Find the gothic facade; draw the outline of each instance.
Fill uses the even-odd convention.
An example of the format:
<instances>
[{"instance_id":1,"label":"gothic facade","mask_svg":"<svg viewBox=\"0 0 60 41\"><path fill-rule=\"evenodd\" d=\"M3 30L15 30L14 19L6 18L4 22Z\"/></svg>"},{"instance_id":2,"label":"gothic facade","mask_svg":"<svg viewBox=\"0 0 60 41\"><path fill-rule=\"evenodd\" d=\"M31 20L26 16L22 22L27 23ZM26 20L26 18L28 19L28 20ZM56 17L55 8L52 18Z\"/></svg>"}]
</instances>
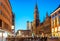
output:
<instances>
[{"instance_id":1,"label":"gothic facade","mask_svg":"<svg viewBox=\"0 0 60 41\"><path fill-rule=\"evenodd\" d=\"M60 4L57 9L53 10L55 11L51 13L51 28L52 36L55 37L60 37Z\"/></svg>"},{"instance_id":2,"label":"gothic facade","mask_svg":"<svg viewBox=\"0 0 60 41\"><path fill-rule=\"evenodd\" d=\"M34 35L35 36L39 36L43 34L43 35L47 35L50 34L51 36L51 17L47 15L49 14L47 12L46 14L46 18L41 24L40 22L39 15L38 8L37 4L36 4L34 12L34 21L32 23L32 32Z\"/></svg>"}]
</instances>

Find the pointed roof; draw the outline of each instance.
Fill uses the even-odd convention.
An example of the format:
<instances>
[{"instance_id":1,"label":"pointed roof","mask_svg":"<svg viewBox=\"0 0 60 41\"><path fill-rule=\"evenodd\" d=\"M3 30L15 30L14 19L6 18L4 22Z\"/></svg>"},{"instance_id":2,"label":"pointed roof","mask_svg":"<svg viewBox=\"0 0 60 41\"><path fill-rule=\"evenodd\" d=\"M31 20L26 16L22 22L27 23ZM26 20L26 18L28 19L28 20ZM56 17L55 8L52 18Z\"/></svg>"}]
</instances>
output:
<instances>
[{"instance_id":1,"label":"pointed roof","mask_svg":"<svg viewBox=\"0 0 60 41\"><path fill-rule=\"evenodd\" d=\"M36 0L35 9L38 9L37 2L37 0Z\"/></svg>"},{"instance_id":2,"label":"pointed roof","mask_svg":"<svg viewBox=\"0 0 60 41\"><path fill-rule=\"evenodd\" d=\"M60 8L60 5L57 7Z\"/></svg>"},{"instance_id":3,"label":"pointed roof","mask_svg":"<svg viewBox=\"0 0 60 41\"><path fill-rule=\"evenodd\" d=\"M48 12L46 12L46 19L48 16Z\"/></svg>"},{"instance_id":4,"label":"pointed roof","mask_svg":"<svg viewBox=\"0 0 60 41\"><path fill-rule=\"evenodd\" d=\"M38 13L38 7L37 2L36 0L35 8L35 12Z\"/></svg>"},{"instance_id":5,"label":"pointed roof","mask_svg":"<svg viewBox=\"0 0 60 41\"><path fill-rule=\"evenodd\" d=\"M60 8L60 3L59 6L52 12L51 13L51 14L56 11L56 10Z\"/></svg>"},{"instance_id":6,"label":"pointed roof","mask_svg":"<svg viewBox=\"0 0 60 41\"><path fill-rule=\"evenodd\" d=\"M35 9L38 9L37 3L36 2Z\"/></svg>"}]
</instances>

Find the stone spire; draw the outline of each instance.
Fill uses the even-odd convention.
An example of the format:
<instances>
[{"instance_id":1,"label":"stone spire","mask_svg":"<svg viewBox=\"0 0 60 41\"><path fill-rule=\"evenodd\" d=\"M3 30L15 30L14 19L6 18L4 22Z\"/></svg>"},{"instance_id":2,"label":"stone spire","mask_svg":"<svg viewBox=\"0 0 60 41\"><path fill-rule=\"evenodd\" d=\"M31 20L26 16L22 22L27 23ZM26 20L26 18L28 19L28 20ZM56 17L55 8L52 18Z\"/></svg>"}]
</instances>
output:
<instances>
[{"instance_id":1,"label":"stone spire","mask_svg":"<svg viewBox=\"0 0 60 41\"><path fill-rule=\"evenodd\" d=\"M48 12L46 12L46 18L50 17L48 16Z\"/></svg>"},{"instance_id":2,"label":"stone spire","mask_svg":"<svg viewBox=\"0 0 60 41\"><path fill-rule=\"evenodd\" d=\"M34 19L36 28L38 26L40 22L39 18L39 14L38 10L37 1L36 3L34 13Z\"/></svg>"}]
</instances>

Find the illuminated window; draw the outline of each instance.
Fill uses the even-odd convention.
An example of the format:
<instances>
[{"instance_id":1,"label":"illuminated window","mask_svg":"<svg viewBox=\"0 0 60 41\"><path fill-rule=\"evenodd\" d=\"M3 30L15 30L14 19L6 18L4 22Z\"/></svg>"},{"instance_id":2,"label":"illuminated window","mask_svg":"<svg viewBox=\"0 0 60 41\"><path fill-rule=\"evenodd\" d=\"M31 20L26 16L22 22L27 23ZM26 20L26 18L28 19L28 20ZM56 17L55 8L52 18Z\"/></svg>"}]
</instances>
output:
<instances>
[{"instance_id":1,"label":"illuminated window","mask_svg":"<svg viewBox=\"0 0 60 41\"><path fill-rule=\"evenodd\" d=\"M60 37L60 32L58 32L58 37Z\"/></svg>"},{"instance_id":2,"label":"illuminated window","mask_svg":"<svg viewBox=\"0 0 60 41\"><path fill-rule=\"evenodd\" d=\"M58 37L58 33L55 33L55 37Z\"/></svg>"},{"instance_id":3,"label":"illuminated window","mask_svg":"<svg viewBox=\"0 0 60 41\"><path fill-rule=\"evenodd\" d=\"M57 26L55 29L55 32L57 32Z\"/></svg>"},{"instance_id":4,"label":"illuminated window","mask_svg":"<svg viewBox=\"0 0 60 41\"><path fill-rule=\"evenodd\" d=\"M54 32L54 28L52 28L52 32Z\"/></svg>"},{"instance_id":5,"label":"illuminated window","mask_svg":"<svg viewBox=\"0 0 60 41\"><path fill-rule=\"evenodd\" d=\"M55 25L55 19L54 21L54 27Z\"/></svg>"},{"instance_id":6,"label":"illuminated window","mask_svg":"<svg viewBox=\"0 0 60 41\"><path fill-rule=\"evenodd\" d=\"M55 19L55 26L57 26L57 16Z\"/></svg>"},{"instance_id":7,"label":"illuminated window","mask_svg":"<svg viewBox=\"0 0 60 41\"><path fill-rule=\"evenodd\" d=\"M58 28L58 31L60 31L60 25Z\"/></svg>"},{"instance_id":8,"label":"illuminated window","mask_svg":"<svg viewBox=\"0 0 60 41\"><path fill-rule=\"evenodd\" d=\"M12 26L12 29L14 29L14 26Z\"/></svg>"}]
</instances>

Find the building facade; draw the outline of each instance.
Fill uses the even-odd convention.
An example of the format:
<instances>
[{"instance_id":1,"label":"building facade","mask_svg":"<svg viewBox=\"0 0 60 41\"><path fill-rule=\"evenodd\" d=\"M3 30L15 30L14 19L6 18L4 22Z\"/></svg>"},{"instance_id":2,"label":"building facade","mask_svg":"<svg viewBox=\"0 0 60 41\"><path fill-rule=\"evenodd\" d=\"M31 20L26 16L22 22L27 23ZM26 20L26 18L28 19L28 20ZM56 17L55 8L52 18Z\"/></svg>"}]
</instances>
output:
<instances>
[{"instance_id":1,"label":"building facade","mask_svg":"<svg viewBox=\"0 0 60 41\"><path fill-rule=\"evenodd\" d=\"M32 35L30 30L18 30L16 34L16 37L28 37Z\"/></svg>"},{"instance_id":2,"label":"building facade","mask_svg":"<svg viewBox=\"0 0 60 41\"><path fill-rule=\"evenodd\" d=\"M11 7L9 1L9 0L4 1L6 0L0 0L0 22L1 26L0 24L0 29L10 32L13 30L11 30L12 22L12 12Z\"/></svg>"},{"instance_id":3,"label":"building facade","mask_svg":"<svg viewBox=\"0 0 60 41\"><path fill-rule=\"evenodd\" d=\"M31 23L32 24L31 22L27 21L27 30L31 30L31 25L32 27Z\"/></svg>"},{"instance_id":4,"label":"building facade","mask_svg":"<svg viewBox=\"0 0 60 41\"><path fill-rule=\"evenodd\" d=\"M32 23L32 32L34 35L35 36L41 36L43 34L45 37L46 35L49 36L47 35L51 36L51 17L47 15L49 14L47 12L46 14L46 18L41 24L40 22L38 9L37 3L35 6L34 13L34 21Z\"/></svg>"},{"instance_id":5,"label":"building facade","mask_svg":"<svg viewBox=\"0 0 60 41\"><path fill-rule=\"evenodd\" d=\"M14 37L15 35L15 15L12 11L12 33Z\"/></svg>"},{"instance_id":6,"label":"building facade","mask_svg":"<svg viewBox=\"0 0 60 41\"><path fill-rule=\"evenodd\" d=\"M52 36L55 37L60 37L60 5L51 15L51 28Z\"/></svg>"},{"instance_id":7,"label":"building facade","mask_svg":"<svg viewBox=\"0 0 60 41\"><path fill-rule=\"evenodd\" d=\"M40 31L41 35L43 34L45 36L49 36L47 37L51 36L51 17L47 15L49 14L47 13L46 12L46 17L42 23L40 25L41 33Z\"/></svg>"},{"instance_id":8,"label":"building facade","mask_svg":"<svg viewBox=\"0 0 60 41\"><path fill-rule=\"evenodd\" d=\"M0 35L2 38L2 40L0 41L3 41L6 36L7 38L8 34L11 34L12 32L12 10L9 0L0 0Z\"/></svg>"},{"instance_id":9,"label":"building facade","mask_svg":"<svg viewBox=\"0 0 60 41\"><path fill-rule=\"evenodd\" d=\"M37 28L40 28L40 23L39 16L38 7L36 3L34 11L34 21L32 23L33 28L33 32L34 36L37 36L39 34L39 30L41 30Z\"/></svg>"}]
</instances>

